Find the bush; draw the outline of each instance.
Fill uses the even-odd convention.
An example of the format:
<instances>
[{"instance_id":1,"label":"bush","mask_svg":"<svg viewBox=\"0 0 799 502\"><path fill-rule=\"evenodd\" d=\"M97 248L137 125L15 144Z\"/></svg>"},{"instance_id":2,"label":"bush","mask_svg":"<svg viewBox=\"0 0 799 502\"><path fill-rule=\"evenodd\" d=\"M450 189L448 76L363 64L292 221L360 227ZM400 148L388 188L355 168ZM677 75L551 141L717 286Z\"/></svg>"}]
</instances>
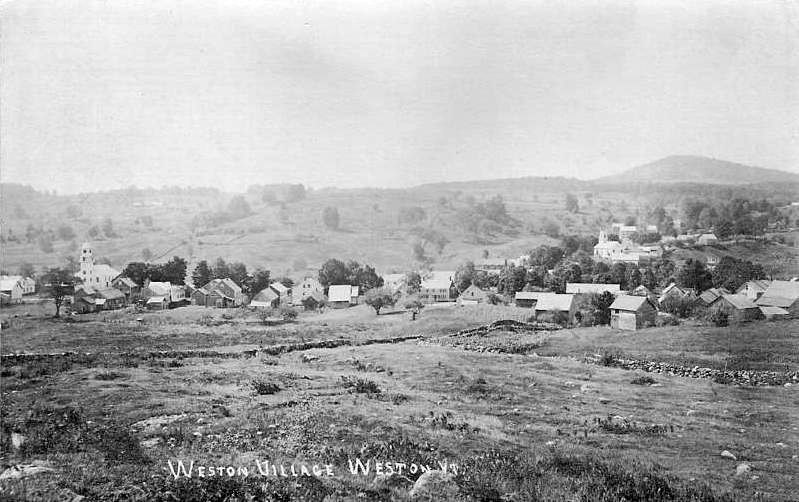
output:
<instances>
[{"instance_id":1,"label":"bush","mask_svg":"<svg viewBox=\"0 0 799 502\"><path fill-rule=\"evenodd\" d=\"M662 310L666 312L674 315L680 318L687 318L694 314L694 299L689 297L668 297L661 305Z\"/></svg>"},{"instance_id":2,"label":"bush","mask_svg":"<svg viewBox=\"0 0 799 502\"><path fill-rule=\"evenodd\" d=\"M729 325L729 315L722 310L718 309L713 309L706 314L705 319L712 324L717 327L724 327Z\"/></svg>"},{"instance_id":3,"label":"bush","mask_svg":"<svg viewBox=\"0 0 799 502\"><path fill-rule=\"evenodd\" d=\"M276 384L271 382L267 382L259 379L251 382L251 385L256 393L256 394L261 395L271 395L276 393L280 391L280 387Z\"/></svg>"},{"instance_id":4,"label":"bush","mask_svg":"<svg viewBox=\"0 0 799 502\"><path fill-rule=\"evenodd\" d=\"M280 315L284 321L293 321L298 317L298 313L296 309L292 307L287 305L280 306Z\"/></svg>"},{"instance_id":5,"label":"bush","mask_svg":"<svg viewBox=\"0 0 799 502\"><path fill-rule=\"evenodd\" d=\"M656 380L650 376L646 375L645 375L634 378L630 383L634 385L651 385L656 383Z\"/></svg>"},{"instance_id":6,"label":"bush","mask_svg":"<svg viewBox=\"0 0 799 502\"><path fill-rule=\"evenodd\" d=\"M370 380L361 378L354 376L342 376L341 379L344 387L352 390L357 393L376 394L380 394L382 391L376 383Z\"/></svg>"},{"instance_id":7,"label":"bush","mask_svg":"<svg viewBox=\"0 0 799 502\"><path fill-rule=\"evenodd\" d=\"M678 326L680 323L679 319L673 315L669 314L661 314L656 317L655 325L659 327L666 326Z\"/></svg>"},{"instance_id":8,"label":"bush","mask_svg":"<svg viewBox=\"0 0 799 502\"><path fill-rule=\"evenodd\" d=\"M599 363L604 366L615 366L621 358L621 352L616 349L604 349L600 357Z\"/></svg>"}]
</instances>

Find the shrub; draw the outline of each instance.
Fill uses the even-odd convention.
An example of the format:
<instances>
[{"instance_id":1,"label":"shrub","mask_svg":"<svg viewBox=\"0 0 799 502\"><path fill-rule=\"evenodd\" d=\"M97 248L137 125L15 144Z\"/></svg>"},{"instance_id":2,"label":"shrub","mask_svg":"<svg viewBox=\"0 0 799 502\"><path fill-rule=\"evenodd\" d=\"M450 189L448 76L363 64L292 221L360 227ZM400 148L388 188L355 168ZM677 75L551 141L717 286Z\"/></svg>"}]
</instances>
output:
<instances>
[{"instance_id":1,"label":"shrub","mask_svg":"<svg viewBox=\"0 0 799 502\"><path fill-rule=\"evenodd\" d=\"M285 321L293 321L298 317L298 313L296 309L292 307L287 305L282 305L279 310L281 318Z\"/></svg>"},{"instance_id":2,"label":"shrub","mask_svg":"<svg viewBox=\"0 0 799 502\"><path fill-rule=\"evenodd\" d=\"M599 363L604 366L615 366L618 362L621 357L621 352L617 349L612 349L604 349L599 359Z\"/></svg>"},{"instance_id":3,"label":"shrub","mask_svg":"<svg viewBox=\"0 0 799 502\"><path fill-rule=\"evenodd\" d=\"M261 395L269 395L277 393L281 390L277 384L258 379L252 381L251 385L256 393L256 394Z\"/></svg>"},{"instance_id":4,"label":"shrub","mask_svg":"<svg viewBox=\"0 0 799 502\"><path fill-rule=\"evenodd\" d=\"M378 394L382 392L378 385L374 382L370 380L361 378L354 376L342 376L341 378L343 386L348 389L352 389L355 393Z\"/></svg>"},{"instance_id":5,"label":"shrub","mask_svg":"<svg viewBox=\"0 0 799 502\"><path fill-rule=\"evenodd\" d=\"M639 376L633 379L630 383L636 385L651 385L656 383L656 380L650 376L646 375L642 375L644 376Z\"/></svg>"},{"instance_id":6,"label":"shrub","mask_svg":"<svg viewBox=\"0 0 799 502\"><path fill-rule=\"evenodd\" d=\"M717 327L724 327L729 325L729 315L722 310L718 309L712 309L706 314L705 319L712 324Z\"/></svg>"},{"instance_id":7,"label":"shrub","mask_svg":"<svg viewBox=\"0 0 799 502\"><path fill-rule=\"evenodd\" d=\"M656 317L655 325L659 327L666 326L678 326L680 323L679 319L673 315L669 314L661 314Z\"/></svg>"},{"instance_id":8,"label":"shrub","mask_svg":"<svg viewBox=\"0 0 799 502\"><path fill-rule=\"evenodd\" d=\"M686 318L691 316L694 311L694 299L687 297L668 297L661 305L662 310L666 312L674 315L680 318Z\"/></svg>"}]
</instances>

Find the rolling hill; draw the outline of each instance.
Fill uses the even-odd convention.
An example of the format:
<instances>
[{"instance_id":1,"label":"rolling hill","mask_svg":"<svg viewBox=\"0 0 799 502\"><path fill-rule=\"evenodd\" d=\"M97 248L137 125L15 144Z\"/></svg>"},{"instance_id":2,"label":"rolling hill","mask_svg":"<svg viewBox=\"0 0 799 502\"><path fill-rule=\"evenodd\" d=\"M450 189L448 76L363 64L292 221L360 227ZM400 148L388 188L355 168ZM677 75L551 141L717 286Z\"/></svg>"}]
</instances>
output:
<instances>
[{"instance_id":1,"label":"rolling hill","mask_svg":"<svg viewBox=\"0 0 799 502\"><path fill-rule=\"evenodd\" d=\"M595 181L603 183L628 183L632 182L645 183L698 183L728 185L739 185L763 183L782 182L794 183L799 182L799 174L779 170L756 167L712 158L697 156L670 156L659 160L629 169L621 173L600 178Z\"/></svg>"}]
</instances>

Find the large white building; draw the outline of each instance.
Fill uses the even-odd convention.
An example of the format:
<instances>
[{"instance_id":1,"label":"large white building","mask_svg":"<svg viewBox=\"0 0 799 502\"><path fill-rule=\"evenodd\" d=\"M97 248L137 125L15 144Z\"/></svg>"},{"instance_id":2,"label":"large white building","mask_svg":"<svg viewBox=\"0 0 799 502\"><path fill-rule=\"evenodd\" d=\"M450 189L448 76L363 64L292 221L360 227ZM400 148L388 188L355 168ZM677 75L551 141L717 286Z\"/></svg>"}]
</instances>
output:
<instances>
[{"instance_id":1,"label":"large white building","mask_svg":"<svg viewBox=\"0 0 799 502\"><path fill-rule=\"evenodd\" d=\"M110 288L114 279L121 273L109 265L103 264L96 264L94 260L93 253L90 243L83 243L80 256L80 269L76 276L82 280L84 285L90 286L96 289Z\"/></svg>"}]
</instances>

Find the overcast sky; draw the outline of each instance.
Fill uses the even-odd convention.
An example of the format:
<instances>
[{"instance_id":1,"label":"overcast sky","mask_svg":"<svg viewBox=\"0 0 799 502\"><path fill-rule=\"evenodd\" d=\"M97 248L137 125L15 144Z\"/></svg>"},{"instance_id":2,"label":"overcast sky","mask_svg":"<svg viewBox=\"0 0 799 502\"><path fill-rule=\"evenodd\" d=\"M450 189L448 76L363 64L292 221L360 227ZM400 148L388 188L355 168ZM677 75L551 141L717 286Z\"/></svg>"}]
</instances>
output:
<instances>
[{"instance_id":1,"label":"overcast sky","mask_svg":"<svg viewBox=\"0 0 799 502\"><path fill-rule=\"evenodd\" d=\"M252 1L34 1L3 3L0 54L0 179L68 193L128 186L207 185L236 191L255 183L300 182L313 186L406 186L433 181L545 175L597 177L673 154L693 154L799 172L799 3L792 1L529 2L525 1Z\"/></svg>"}]
</instances>

